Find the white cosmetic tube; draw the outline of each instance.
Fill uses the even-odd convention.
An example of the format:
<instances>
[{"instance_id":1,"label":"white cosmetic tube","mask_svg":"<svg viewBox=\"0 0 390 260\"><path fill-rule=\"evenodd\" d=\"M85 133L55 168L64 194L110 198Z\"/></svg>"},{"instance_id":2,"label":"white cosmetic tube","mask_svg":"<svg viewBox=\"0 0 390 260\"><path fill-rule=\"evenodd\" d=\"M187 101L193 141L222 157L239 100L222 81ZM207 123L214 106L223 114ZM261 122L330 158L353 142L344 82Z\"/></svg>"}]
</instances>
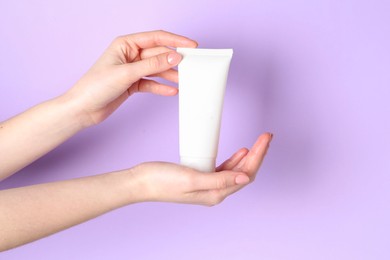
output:
<instances>
[{"instance_id":1,"label":"white cosmetic tube","mask_svg":"<svg viewBox=\"0 0 390 260\"><path fill-rule=\"evenodd\" d=\"M219 140L221 119L224 96L230 63L233 53L233 49L208 49L186 48L177 48L177 52L183 56L183 58L178 67L179 77L179 128L180 160L181 164L204 172L214 172Z\"/></svg>"}]
</instances>

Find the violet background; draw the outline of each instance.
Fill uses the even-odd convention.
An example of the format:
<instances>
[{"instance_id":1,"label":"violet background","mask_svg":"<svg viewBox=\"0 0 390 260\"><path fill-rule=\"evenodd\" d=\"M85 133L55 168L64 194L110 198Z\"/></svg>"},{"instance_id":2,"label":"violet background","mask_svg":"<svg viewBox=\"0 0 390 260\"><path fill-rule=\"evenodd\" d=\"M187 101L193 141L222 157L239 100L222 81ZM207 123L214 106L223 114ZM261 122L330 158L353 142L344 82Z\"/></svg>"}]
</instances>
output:
<instances>
[{"instance_id":1,"label":"violet background","mask_svg":"<svg viewBox=\"0 0 390 260\"><path fill-rule=\"evenodd\" d=\"M189 1L129 1L121 0L15 1L0 1L0 120L4 120L38 103L62 93L78 80L117 35L156 29L163 29L194 38L205 48L234 48L234 55L228 81L220 140L219 163L242 146L250 146L261 132L270 131L274 132L274 140L255 183L212 208L187 205L152 203L132 205L41 240L1 254L0 259L300 259L389 259L390 145L390 71L390 1L327 0ZM178 97L167 98L143 94L133 97L103 124L82 132L49 154L0 184L2 189L96 174L130 167L144 161L178 161Z\"/></svg>"}]
</instances>

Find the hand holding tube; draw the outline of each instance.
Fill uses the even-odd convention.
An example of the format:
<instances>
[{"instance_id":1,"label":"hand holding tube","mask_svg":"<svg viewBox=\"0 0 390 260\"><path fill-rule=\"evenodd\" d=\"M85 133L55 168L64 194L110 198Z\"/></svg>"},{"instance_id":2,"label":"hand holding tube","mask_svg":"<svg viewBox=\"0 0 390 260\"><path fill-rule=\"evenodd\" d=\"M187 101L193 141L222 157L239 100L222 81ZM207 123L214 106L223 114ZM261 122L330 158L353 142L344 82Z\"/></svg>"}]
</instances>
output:
<instances>
[{"instance_id":1,"label":"hand holding tube","mask_svg":"<svg viewBox=\"0 0 390 260\"><path fill-rule=\"evenodd\" d=\"M154 31L122 36L115 39L105 52L93 66L76 84L67 94L70 98L77 100L78 106L85 114L85 125L89 126L99 123L105 119L131 95L136 92L147 92L160 95L169 96L177 94L177 89L167 85L161 84L149 79L143 77L160 77L173 82L177 83L178 79L177 71L172 69L174 66L178 65L181 60L181 55L168 47L196 47L198 43L185 37L163 31Z\"/></svg>"},{"instance_id":2,"label":"hand holding tube","mask_svg":"<svg viewBox=\"0 0 390 260\"><path fill-rule=\"evenodd\" d=\"M138 194L144 194L144 197L139 199L142 201L158 201L197 204L212 206L221 202L228 196L242 188L255 179L258 170L265 156L272 138L271 134L268 133L261 135L250 150L243 148L239 150L230 158L220 165L214 173L206 173L195 170L191 168L170 163L158 162L143 163L133 168L134 176L142 189Z\"/></svg>"}]
</instances>

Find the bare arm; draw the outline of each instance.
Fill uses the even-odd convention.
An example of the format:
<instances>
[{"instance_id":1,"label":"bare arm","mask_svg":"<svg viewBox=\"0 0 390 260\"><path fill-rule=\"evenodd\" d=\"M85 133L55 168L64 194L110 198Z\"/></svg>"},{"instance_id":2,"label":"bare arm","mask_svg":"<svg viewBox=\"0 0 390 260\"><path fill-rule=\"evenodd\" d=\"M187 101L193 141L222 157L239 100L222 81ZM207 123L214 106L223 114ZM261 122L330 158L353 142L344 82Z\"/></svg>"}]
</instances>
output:
<instances>
[{"instance_id":1,"label":"bare arm","mask_svg":"<svg viewBox=\"0 0 390 260\"><path fill-rule=\"evenodd\" d=\"M85 120L74 102L65 96L64 96L45 102L34 107L25 112L6 121L0 124L0 180L3 179L16 172L53 149L79 131L83 129Z\"/></svg>"},{"instance_id":2,"label":"bare arm","mask_svg":"<svg viewBox=\"0 0 390 260\"><path fill-rule=\"evenodd\" d=\"M136 194L131 193L134 191L130 178L126 178L127 172L116 173L104 174L95 176L58 182L42 184L0 191L0 251L4 251L49 235L80 223L100 215L106 212L130 203L137 199Z\"/></svg>"}]
</instances>

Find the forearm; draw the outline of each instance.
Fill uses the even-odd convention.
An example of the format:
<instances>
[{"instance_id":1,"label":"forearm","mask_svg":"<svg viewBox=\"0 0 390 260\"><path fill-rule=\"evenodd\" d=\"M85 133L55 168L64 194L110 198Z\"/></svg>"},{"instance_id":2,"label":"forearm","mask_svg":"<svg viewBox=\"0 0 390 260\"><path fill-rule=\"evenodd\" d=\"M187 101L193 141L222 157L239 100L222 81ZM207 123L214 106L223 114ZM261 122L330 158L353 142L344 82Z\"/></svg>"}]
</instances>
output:
<instances>
[{"instance_id":1,"label":"forearm","mask_svg":"<svg viewBox=\"0 0 390 260\"><path fill-rule=\"evenodd\" d=\"M4 122L0 123L0 180L5 178L19 170L47 153L76 133L84 128L83 122L85 121L84 115L76 102L69 97L64 95L38 105Z\"/></svg>"},{"instance_id":2,"label":"forearm","mask_svg":"<svg viewBox=\"0 0 390 260\"><path fill-rule=\"evenodd\" d=\"M64 181L37 185L0 191L0 252L38 239L49 235L96 217L109 211L141 200L139 186L135 177L134 179L132 169L123 171Z\"/></svg>"}]
</instances>

